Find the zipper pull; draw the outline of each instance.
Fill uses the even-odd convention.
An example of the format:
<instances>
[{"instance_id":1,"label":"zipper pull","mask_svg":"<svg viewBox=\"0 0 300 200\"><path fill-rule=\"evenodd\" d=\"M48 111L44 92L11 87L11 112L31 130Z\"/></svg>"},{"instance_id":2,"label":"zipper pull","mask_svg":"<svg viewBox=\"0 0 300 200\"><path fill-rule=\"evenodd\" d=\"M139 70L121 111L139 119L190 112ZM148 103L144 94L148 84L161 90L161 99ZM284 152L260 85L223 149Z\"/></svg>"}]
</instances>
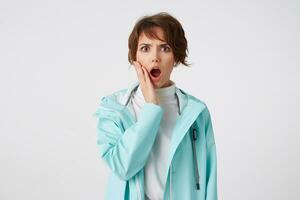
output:
<instances>
[{"instance_id":1,"label":"zipper pull","mask_svg":"<svg viewBox=\"0 0 300 200\"><path fill-rule=\"evenodd\" d=\"M197 140L197 132L195 128L193 130L193 139L194 141Z\"/></svg>"}]
</instances>

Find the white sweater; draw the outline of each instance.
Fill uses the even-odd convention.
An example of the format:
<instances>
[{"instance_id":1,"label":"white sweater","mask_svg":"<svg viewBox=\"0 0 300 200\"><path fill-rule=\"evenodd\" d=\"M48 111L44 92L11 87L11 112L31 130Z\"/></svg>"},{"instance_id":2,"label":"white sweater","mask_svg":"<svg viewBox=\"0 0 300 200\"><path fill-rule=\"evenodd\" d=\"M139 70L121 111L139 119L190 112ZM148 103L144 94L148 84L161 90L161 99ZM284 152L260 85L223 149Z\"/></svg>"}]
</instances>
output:
<instances>
[{"instance_id":1,"label":"white sweater","mask_svg":"<svg viewBox=\"0 0 300 200\"><path fill-rule=\"evenodd\" d=\"M155 89L155 91L158 96L160 100L160 105L164 110L164 115L161 122L157 135L147 162L145 168L145 198L153 200L162 200L163 198L165 186L167 175L167 164L171 142L173 128L174 128L178 114L178 108L175 93L176 86L174 81L172 85L164 88ZM142 107L145 102L140 86L139 86L136 92L133 97L132 102L133 109L136 116L137 120L139 119L139 113Z\"/></svg>"}]
</instances>

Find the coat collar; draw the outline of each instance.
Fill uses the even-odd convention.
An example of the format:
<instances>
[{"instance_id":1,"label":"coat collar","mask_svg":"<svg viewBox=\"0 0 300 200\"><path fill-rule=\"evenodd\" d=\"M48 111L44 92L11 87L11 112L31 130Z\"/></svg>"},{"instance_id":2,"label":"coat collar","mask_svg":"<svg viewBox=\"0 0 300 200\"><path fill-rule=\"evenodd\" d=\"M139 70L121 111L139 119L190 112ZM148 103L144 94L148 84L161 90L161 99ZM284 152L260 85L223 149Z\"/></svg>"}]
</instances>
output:
<instances>
[{"instance_id":1,"label":"coat collar","mask_svg":"<svg viewBox=\"0 0 300 200\"><path fill-rule=\"evenodd\" d=\"M183 111L187 104L188 98L187 94L182 90L180 88L176 87L175 90L176 97L178 104L178 109L179 115L181 115ZM127 107L130 100L131 99L138 88L139 84L139 81L137 81L130 85L130 86L127 90L125 94L125 95L120 98L120 103L125 106Z\"/></svg>"}]
</instances>

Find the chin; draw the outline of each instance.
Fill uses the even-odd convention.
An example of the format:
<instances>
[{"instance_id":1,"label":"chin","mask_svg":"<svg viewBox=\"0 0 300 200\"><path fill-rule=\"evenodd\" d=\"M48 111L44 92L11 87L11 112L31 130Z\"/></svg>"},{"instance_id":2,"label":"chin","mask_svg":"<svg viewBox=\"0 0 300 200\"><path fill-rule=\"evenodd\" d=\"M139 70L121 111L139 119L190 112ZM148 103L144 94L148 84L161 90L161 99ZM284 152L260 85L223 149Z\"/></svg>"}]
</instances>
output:
<instances>
[{"instance_id":1,"label":"chin","mask_svg":"<svg viewBox=\"0 0 300 200\"><path fill-rule=\"evenodd\" d=\"M162 84L158 83L153 83L153 87L156 89L163 87L162 86Z\"/></svg>"},{"instance_id":2,"label":"chin","mask_svg":"<svg viewBox=\"0 0 300 200\"><path fill-rule=\"evenodd\" d=\"M154 83L153 87L156 89L160 88L160 86L159 85L155 85Z\"/></svg>"},{"instance_id":3,"label":"chin","mask_svg":"<svg viewBox=\"0 0 300 200\"><path fill-rule=\"evenodd\" d=\"M166 82L160 85L161 89L163 87L169 87L171 85L170 82Z\"/></svg>"}]
</instances>

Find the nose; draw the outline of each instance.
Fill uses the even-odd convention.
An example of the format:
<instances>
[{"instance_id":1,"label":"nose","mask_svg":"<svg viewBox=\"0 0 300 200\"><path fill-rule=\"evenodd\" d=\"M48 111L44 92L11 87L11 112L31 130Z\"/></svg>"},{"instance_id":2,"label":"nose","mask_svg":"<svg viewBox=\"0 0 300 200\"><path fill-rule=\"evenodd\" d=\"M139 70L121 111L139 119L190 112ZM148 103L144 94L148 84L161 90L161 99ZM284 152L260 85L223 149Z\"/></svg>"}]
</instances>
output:
<instances>
[{"instance_id":1,"label":"nose","mask_svg":"<svg viewBox=\"0 0 300 200\"><path fill-rule=\"evenodd\" d=\"M158 58L154 58L153 57L152 62L159 62L159 59Z\"/></svg>"},{"instance_id":2,"label":"nose","mask_svg":"<svg viewBox=\"0 0 300 200\"><path fill-rule=\"evenodd\" d=\"M154 51L152 57L152 62L159 62L160 61L158 53L159 55L159 52L158 51Z\"/></svg>"}]
</instances>

